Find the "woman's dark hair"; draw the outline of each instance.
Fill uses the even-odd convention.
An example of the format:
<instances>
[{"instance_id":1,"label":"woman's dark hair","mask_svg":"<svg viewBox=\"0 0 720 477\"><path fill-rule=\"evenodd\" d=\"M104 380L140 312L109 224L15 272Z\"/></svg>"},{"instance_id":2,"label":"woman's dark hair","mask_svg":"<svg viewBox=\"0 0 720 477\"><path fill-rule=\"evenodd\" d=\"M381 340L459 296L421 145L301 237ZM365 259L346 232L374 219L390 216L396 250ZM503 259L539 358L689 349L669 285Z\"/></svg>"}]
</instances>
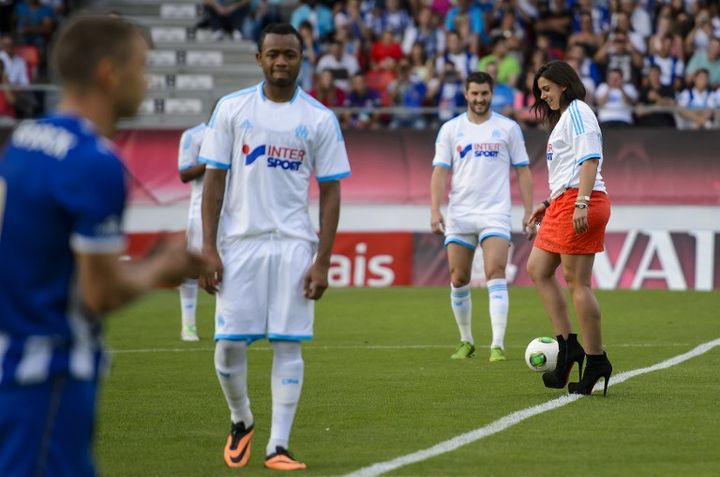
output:
<instances>
[{"instance_id":1,"label":"woman's dark hair","mask_svg":"<svg viewBox=\"0 0 720 477\"><path fill-rule=\"evenodd\" d=\"M555 60L547 63L540 67L535 75L533 83L533 94L535 98L535 102L530 109L541 119L539 120L551 129L556 125L560 118L562 109L565 109L574 99L584 100L587 91L575 70L570 65L563 61ZM541 92L537 82L541 77L546 79L566 88L562 94L560 100L560 109L556 110L552 110L548 104L541 99Z\"/></svg>"}]
</instances>

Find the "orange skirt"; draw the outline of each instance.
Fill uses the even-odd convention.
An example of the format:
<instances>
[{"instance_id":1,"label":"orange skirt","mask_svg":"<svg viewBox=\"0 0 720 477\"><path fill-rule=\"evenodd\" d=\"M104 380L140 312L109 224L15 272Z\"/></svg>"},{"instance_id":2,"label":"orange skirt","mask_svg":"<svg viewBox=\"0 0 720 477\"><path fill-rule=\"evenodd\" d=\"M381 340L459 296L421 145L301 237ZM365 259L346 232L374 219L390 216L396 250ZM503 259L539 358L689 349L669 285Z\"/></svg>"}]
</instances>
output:
<instances>
[{"instance_id":1,"label":"orange skirt","mask_svg":"<svg viewBox=\"0 0 720 477\"><path fill-rule=\"evenodd\" d=\"M534 246L551 253L575 255L600 253L604 250L605 229L610 216L610 201L606 193L593 191L588 208L588 231L584 233L576 233L573 226L573 217L578 189L568 189L568 190L552 201L543 218L534 242Z\"/></svg>"}]
</instances>

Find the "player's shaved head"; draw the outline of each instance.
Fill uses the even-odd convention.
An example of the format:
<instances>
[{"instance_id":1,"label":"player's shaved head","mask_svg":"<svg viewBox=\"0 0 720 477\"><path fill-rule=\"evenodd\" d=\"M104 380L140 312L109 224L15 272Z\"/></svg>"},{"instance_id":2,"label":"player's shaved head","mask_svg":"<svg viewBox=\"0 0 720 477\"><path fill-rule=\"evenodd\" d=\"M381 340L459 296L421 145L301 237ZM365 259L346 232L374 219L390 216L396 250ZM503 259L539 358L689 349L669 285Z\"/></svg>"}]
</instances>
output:
<instances>
[{"instance_id":1,"label":"player's shaved head","mask_svg":"<svg viewBox=\"0 0 720 477\"><path fill-rule=\"evenodd\" d=\"M70 19L62 28L52 48L51 62L60 83L67 86L86 87L93 85L96 70L102 59L109 59L115 64L121 65L128 61L133 51L133 37L139 37L147 40L137 26L123 19L105 15L87 15L83 14Z\"/></svg>"}]
</instances>

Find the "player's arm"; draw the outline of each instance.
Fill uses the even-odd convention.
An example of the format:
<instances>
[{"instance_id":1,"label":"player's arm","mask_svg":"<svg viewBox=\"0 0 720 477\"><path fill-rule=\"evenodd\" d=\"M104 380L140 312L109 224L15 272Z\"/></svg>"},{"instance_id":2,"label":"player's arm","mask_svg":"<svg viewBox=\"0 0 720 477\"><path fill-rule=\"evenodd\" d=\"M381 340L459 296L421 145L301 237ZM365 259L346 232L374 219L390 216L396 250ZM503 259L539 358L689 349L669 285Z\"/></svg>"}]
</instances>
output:
<instances>
[{"instance_id":1,"label":"player's arm","mask_svg":"<svg viewBox=\"0 0 720 477\"><path fill-rule=\"evenodd\" d=\"M149 258L134 263L120 261L120 253L99 253L75 251L75 259L78 272L81 300L86 310L93 315L102 315L118 308L144 293L160 285L178 285L187 277L198 275L202 269L202 261L200 257L186 251L184 240L178 239L162 243Z\"/></svg>"},{"instance_id":2,"label":"player's arm","mask_svg":"<svg viewBox=\"0 0 720 477\"><path fill-rule=\"evenodd\" d=\"M200 178L205 172L206 164L200 163L184 169L180 170L179 173L180 178L183 183L187 183L193 180Z\"/></svg>"},{"instance_id":3,"label":"player's arm","mask_svg":"<svg viewBox=\"0 0 720 477\"><path fill-rule=\"evenodd\" d=\"M210 293L214 294L218 289L223 277L223 265L217 247L217 238L220 215L223 206L226 184L227 170L210 168L205 173L201 212L203 232L203 255L209 262L207 271L201 278L201 285Z\"/></svg>"},{"instance_id":4,"label":"player's arm","mask_svg":"<svg viewBox=\"0 0 720 477\"><path fill-rule=\"evenodd\" d=\"M442 201L445 194L445 186L447 181L448 169L443 166L435 166L431 178L430 190L431 194L431 228L433 233L441 235L444 234L445 225L443 216L441 210Z\"/></svg>"},{"instance_id":5,"label":"player's arm","mask_svg":"<svg viewBox=\"0 0 720 477\"><path fill-rule=\"evenodd\" d=\"M533 181L529 166L521 166L515 168L516 175L518 180L518 184L523 205L524 213L522 223L524 233L525 233L530 240L535 236L535 227L530 221L533 210Z\"/></svg>"},{"instance_id":6,"label":"player's arm","mask_svg":"<svg viewBox=\"0 0 720 477\"><path fill-rule=\"evenodd\" d=\"M332 249L335 239L339 220L341 189L339 180L319 181L319 223L320 227L318 249L316 257L305 278L304 289L306 298L315 300L320 299L328 286L328 274Z\"/></svg>"},{"instance_id":7,"label":"player's arm","mask_svg":"<svg viewBox=\"0 0 720 477\"><path fill-rule=\"evenodd\" d=\"M599 162L599 158L592 158L586 160L581 164L579 176L578 198L575 203L586 203L588 207L592 206L584 197L590 197L595 183ZM585 233L588 229L588 223L587 218L588 212L588 208L579 208L575 207L573 217L573 225L576 233Z\"/></svg>"}]
</instances>

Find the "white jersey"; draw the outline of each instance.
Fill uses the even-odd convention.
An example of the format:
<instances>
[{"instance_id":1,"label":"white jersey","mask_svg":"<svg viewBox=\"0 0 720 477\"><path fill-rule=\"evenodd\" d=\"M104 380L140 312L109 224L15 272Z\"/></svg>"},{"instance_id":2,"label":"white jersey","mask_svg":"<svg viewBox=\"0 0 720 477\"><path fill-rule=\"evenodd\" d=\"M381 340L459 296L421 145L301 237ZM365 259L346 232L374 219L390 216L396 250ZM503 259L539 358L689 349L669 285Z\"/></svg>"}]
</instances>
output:
<instances>
[{"instance_id":1,"label":"white jersey","mask_svg":"<svg viewBox=\"0 0 720 477\"><path fill-rule=\"evenodd\" d=\"M585 102L578 100L573 100L563 113L551 133L548 142L546 158L548 162L549 184L552 198L557 197L570 187L578 188L580 180L580 165L588 159L600 158L593 190L607 192L601 173L603 160L601 131L596 116L592 110Z\"/></svg>"},{"instance_id":2,"label":"white jersey","mask_svg":"<svg viewBox=\"0 0 720 477\"><path fill-rule=\"evenodd\" d=\"M261 84L227 95L220 100L210 120L199 158L208 167L229 170L227 185L219 230L223 230L223 238L245 238L273 233L281 236L317 242L318 238L309 216L308 207L309 178L314 171L319 182L337 180L350 175L350 168L342 132L334 113L325 107L298 87L292 99L284 103L275 103L265 96Z\"/></svg>"},{"instance_id":3,"label":"white jersey","mask_svg":"<svg viewBox=\"0 0 720 477\"><path fill-rule=\"evenodd\" d=\"M180 140L178 156L178 167L179 171L183 171L199 164L199 155L206 128L205 122L198 125L183 132ZM195 223L200 223L201 217L201 206L203 187L203 175L191 182L191 194L188 215L188 225Z\"/></svg>"},{"instance_id":4,"label":"white jersey","mask_svg":"<svg viewBox=\"0 0 720 477\"><path fill-rule=\"evenodd\" d=\"M529 160L521 130L518 123L494 112L483 124L475 124L469 121L465 113L443 124L437 136L433 161L433 165L453 170L448 210L448 216L456 218L469 215L500 214L510 216L511 210L510 179L509 174L510 166L516 167L529 166Z\"/></svg>"}]
</instances>

